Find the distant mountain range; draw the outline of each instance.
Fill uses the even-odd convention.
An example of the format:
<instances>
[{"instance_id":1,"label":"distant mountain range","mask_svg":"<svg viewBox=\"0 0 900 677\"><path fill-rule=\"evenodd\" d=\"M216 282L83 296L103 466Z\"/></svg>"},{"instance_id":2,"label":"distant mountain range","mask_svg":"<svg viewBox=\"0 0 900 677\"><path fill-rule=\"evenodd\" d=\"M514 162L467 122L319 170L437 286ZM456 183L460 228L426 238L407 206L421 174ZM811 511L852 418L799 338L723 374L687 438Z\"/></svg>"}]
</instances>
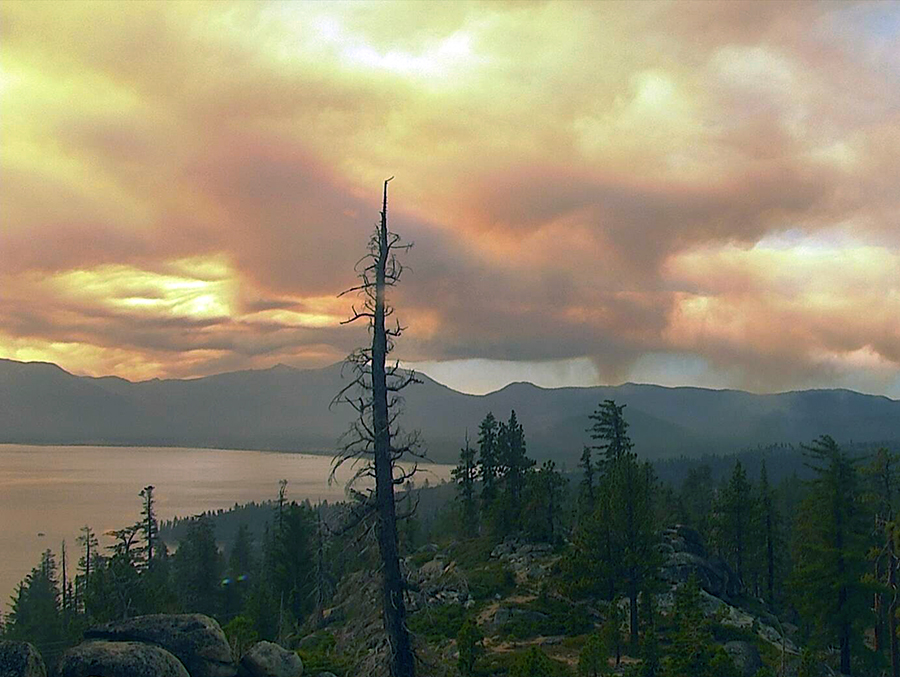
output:
<instances>
[{"instance_id":1,"label":"distant mountain range","mask_svg":"<svg viewBox=\"0 0 900 677\"><path fill-rule=\"evenodd\" d=\"M422 375L423 383L407 390L403 427L422 431L432 461L455 462L467 430L474 443L479 423L488 411L505 420L513 408L525 428L529 454L539 460L553 458L573 469L587 438L588 416L604 398L627 404L626 415L637 452L648 458L728 453L760 445L807 442L826 432L839 441L861 443L900 440L900 401L846 390L812 390L760 395L740 391L633 384L591 387L547 389L520 382L483 396L459 393ZM329 410L328 404L343 385L340 364L313 371L279 365L270 369L233 372L195 379L132 382L116 377L91 378L72 375L54 364L0 360L0 443L205 447L327 452L333 449L353 414L347 406Z\"/></svg>"}]
</instances>

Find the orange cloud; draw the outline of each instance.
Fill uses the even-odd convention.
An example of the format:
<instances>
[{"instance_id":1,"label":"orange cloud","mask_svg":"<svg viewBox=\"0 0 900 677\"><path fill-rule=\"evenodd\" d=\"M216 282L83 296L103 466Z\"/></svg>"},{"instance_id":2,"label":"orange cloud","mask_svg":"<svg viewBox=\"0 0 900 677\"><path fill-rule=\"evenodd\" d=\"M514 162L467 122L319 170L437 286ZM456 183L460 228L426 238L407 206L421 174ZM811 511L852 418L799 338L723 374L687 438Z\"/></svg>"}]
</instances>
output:
<instances>
[{"instance_id":1,"label":"orange cloud","mask_svg":"<svg viewBox=\"0 0 900 677\"><path fill-rule=\"evenodd\" d=\"M713 2L603 3L220 3L5 2L0 8L0 172L0 355L48 358L79 371L133 376L186 375L285 361L310 366L337 359L365 337L363 331L337 327L348 306L333 297L353 282L353 268L377 215L379 181L395 173L391 223L416 244L396 302L411 329L399 346L407 361L594 362L599 379L627 378L645 355L695 356L740 384L762 389L821 383L857 373L859 387L890 389L899 369L895 271L900 250L897 109L900 96L897 8L882 4Z\"/></svg>"}]
</instances>

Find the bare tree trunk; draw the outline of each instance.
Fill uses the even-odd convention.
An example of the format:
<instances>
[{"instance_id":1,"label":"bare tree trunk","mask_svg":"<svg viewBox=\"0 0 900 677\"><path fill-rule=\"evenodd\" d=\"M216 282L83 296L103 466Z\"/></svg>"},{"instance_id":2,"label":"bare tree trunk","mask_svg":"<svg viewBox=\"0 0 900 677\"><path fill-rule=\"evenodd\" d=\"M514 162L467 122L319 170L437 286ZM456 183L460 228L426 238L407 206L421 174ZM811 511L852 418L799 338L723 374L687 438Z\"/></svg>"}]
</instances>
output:
<instances>
[{"instance_id":1,"label":"bare tree trunk","mask_svg":"<svg viewBox=\"0 0 900 677\"><path fill-rule=\"evenodd\" d=\"M896 572L898 560L895 550L893 530L889 530L889 555L888 570L890 594L890 602L887 609L891 668L891 677L900 677L900 647L898 647L898 638L897 617L898 609Z\"/></svg>"},{"instance_id":2,"label":"bare tree trunk","mask_svg":"<svg viewBox=\"0 0 900 677\"><path fill-rule=\"evenodd\" d=\"M62 581L62 612L67 612L69 606L68 593L67 564L67 553L65 540L63 540L61 547L61 559Z\"/></svg>"},{"instance_id":3,"label":"bare tree trunk","mask_svg":"<svg viewBox=\"0 0 900 677\"><path fill-rule=\"evenodd\" d=\"M414 657L407 628L403 578L400 570L390 428L388 414L388 392L385 364L388 347L385 326L385 276L389 252L387 230L387 181L385 181L379 236L379 251L376 263L376 295L373 324L372 355L372 383L375 481L376 488L377 533L383 569L383 606L384 622L391 649L391 677L412 677L415 672Z\"/></svg>"}]
</instances>

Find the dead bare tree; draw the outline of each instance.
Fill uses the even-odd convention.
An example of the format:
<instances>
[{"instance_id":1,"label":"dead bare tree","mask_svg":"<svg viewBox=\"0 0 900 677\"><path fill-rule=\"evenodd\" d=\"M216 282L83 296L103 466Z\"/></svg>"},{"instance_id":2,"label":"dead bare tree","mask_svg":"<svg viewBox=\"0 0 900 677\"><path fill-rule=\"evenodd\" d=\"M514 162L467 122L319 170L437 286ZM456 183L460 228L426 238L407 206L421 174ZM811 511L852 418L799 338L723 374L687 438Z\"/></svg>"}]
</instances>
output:
<instances>
[{"instance_id":1,"label":"dead bare tree","mask_svg":"<svg viewBox=\"0 0 900 677\"><path fill-rule=\"evenodd\" d=\"M403 403L400 391L418 380L413 372L401 369L398 362L388 366L387 357L404 328L397 321L392 329L385 326L394 311L385 298L387 289L397 284L404 268L395 255L412 247L387 228L387 178L384 188L380 221L368 243L368 252L355 266L361 283L340 294L358 294L364 302L361 309L353 308L352 316L342 324L365 320L368 324L372 345L357 349L346 359L352 373L350 383L334 398L334 403L348 403L358 415L342 439L342 447L333 460L332 475L347 462L356 470L347 486L357 502L352 514L357 523L368 523L374 526L379 547L383 581L382 590L382 613L390 651L389 661L391 677L412 677L415 673L415 658L406 621L404 594L406 585L400 565L397 526L398 516L393 487L401 486L416 473L418 459L423 458L417 433L406 434L397 426ZM354 484L366 478L374 481L374 491L354 489Z\"/></svg>"}]
</instances>

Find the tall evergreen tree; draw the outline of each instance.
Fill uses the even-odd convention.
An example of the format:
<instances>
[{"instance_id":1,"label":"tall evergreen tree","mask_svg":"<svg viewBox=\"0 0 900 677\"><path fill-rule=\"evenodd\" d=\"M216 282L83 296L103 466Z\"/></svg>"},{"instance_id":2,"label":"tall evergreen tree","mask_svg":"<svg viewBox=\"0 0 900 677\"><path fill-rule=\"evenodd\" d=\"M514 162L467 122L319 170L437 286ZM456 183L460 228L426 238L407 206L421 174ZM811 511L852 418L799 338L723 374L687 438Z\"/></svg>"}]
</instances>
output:
<instances>
[{"instance_id":1,"label":"tall evergreen tree","mask_svg":"<svg viewBox=\"0 0 900 677\"><path fill-rule=\"evenodd\" d=\"M478 463L479 476L482 482L481 500L482 508L485 512L489 510L497 496L500 471L500 464L497 446L498 422L490 411L479 425L478 448Z\"/></svg>"},{"instance_id":2,"label":"tall evergreen tree","mask_svg":"<svg viewBox=\"0 0 900 677\"><path fill-rule=\"evenodd\" d=\"M624 406L607 399L590 417L596 422L589 430L603 456L598 465L600 476L594 513L582 522L575 534L572 550L564 566L573 591L598 592L611 601L621 592L628 598L630 613L630 640L636 648L639 641L640 612L638 603L640 593L650 581L659 563L654 503L656 490L655 478L651 465L638 460L627 432L628 425L623 416Z\"/></svg>"},{"instance_id":3,"label":"tall evergreen tree","mask_svg":"<svg viewBox=\"0 0 900 677\"><path fill-rule=\"evenodd\" d=\"M714 511L715 491L711 468L707 463L703 463L698 466L690 468L680 490L680 499L684 509L687 523L698 531L704 538L708 538L710 534L710 519Z\"/></svg>"},{"instance_id":4,"label":"tall evergreen tree","mask_svg":"<svg viewBox=\"0 0 900 677\"><path fill-rule=\"evenodd\" d=\"M755 512L755 497L745 471L740 461L738 460L729 479L723 488L718 501L715 531L715 541L720 554L734 569L739 579L744 582L745 572L745 561L752 538L753 519Z\"/></svg>"},{"instance_id":5,"label":"tall evergreen tree","mask_svg":"<svg viewBox=\"0 0 900 677\"><path fill-rule=\"evenodd\" d=\"M630 451L634 446L627 432L628 424L624 417L624 410L627 405L617 405L614 400L606 400L588 417L595 422L587 431L593 440L600 442L592 447L604 454L600 462L601 473L605 470L605 466L610 465Z\"/></svg>"},{"instance_id":6,"label":"tall evergreen tree","mask_svg":"<svg viewBox=\"0 0 900 677\"><path fill-rule=\"evenodd\" d=\"M222 558L216 543L213 524L205 513L190 520L185 537L179 541L173 564L178 595L184 610L190 612L218 616L221 610L221 585L223 570Z\"/></svg>"},{"instance_id":7,"label":"tall evergreen tree","mask_svg":"<svg viewBox=\"0 0 900 677\"><path fill-rule=\"evenodd\" d=\"M86 596L91 580L92 573L95 568L96 561L99 557L99 543L94 531L86 525L80 529L80 534L75 541L83 550L78 562L78 574L76 575L75 588L76 607L89 615L89 610L86 601Z\"/></svg>"},{"instance_id":8,"label":"tall evergreen tree","mask_svg":"<svg viewBox=\"0 0 900 677\"><path fill-rule=\"evenodd\" d=\"M463 529L466 534L473 534L477 526L477 509L475 493L475 485L478 475L475 450L469 445L468 431L465 437L465 445L460 451L460 457L457 465L450 474L457 486L457 497L461 504Z\"/></svg>"},{"instance_id":9,"label":"tall evergreen tree","mask_svg":"<svg viewBox=\"0 0 900 677\"><path fill-rule=\"evenodd\" d=\"M60 614L60 594L56 561L52 553L48 548L42 555L40 564L33 569L17 587L12 600L10 612L4 627L5 635L7 639L30 641L44 654L63 639L63 631Z\"/></svg>"},{"instance_id":10,"label":"tall evergreen tree","mask_svg":"<svg viewBox=\"0 0 900 677\"><path fill-rule=\"evenodd\" d=\"M594 509L595 469L592 454L592 448L585 444L578 466L582 469L583 475L580 486L581 490L580 495L580 499L583 512L589 513Z\"/></svg>"},{"instance_id":11,"label":"tall evergreen tree","mask_svg":"<svg viewBox=\"0 0 900 677\"><path fill-rule=\"evenodd\" d=\"M797 608L812 623L822 643L835 643L839 649L839 670L846 675L851 675L853 649L861 643L863 618L868 612L867 595L861 579L865 571L865 539L867 530L860 504L860 493L856 462L847 455L830 436L822 436L804 449L814 476L809 485L809 494L802 504L796 527L798 547L792 580Z\"/></svg>"},{"instance_id":12,"label":"tall evergreen tree","mask_svg":"<svg viewBox=\"0 0 900 677\"><path fill-rule=\"evenodd\" d=\"M764 563L765 579L765 599L772 609L775 603L776 569L777 530L779 521L773 490L770 485L765 461L764 459L761 466L757 505L759 506L761 535L760 543L761 547L761 558Z\"/></svg>"},{"instance_id":13,"label":"tall evergreen tree","mask_svg":"<svg viewBox=\"0 0 900 677\"><path fill-rule=\"evenodd\" d=\"M156 515L155 498L153 494L155 487L151 484L142 489L139 496L143 499L142 506L142 518L140 525L145 542L144 546L145 566L150 569L154 563L154 554L157 543L158 535L158 523Z\"/></svg>"},{"instance_id":14,"label":"tall evergreen tree","mask_svg":"<svg viewBox=\"0 0 900 677\"><path fill-rule=\"evenodd\" d=\"M499 458L503 473L504 490L507 494L509 503L515 515L521 508L521 501L528 471L534 466L535 461L527 457L525 436L522 424L518 420L514 409L510 414L508 422L501 424L498 435L499 443Z\"/></svg>"},{"instance_id":15,"label":"tall evergreen tree","mask_svg":"<svg viewBox=\"0 0 900 677\"><path fill-rule=\"evenodd\" d=\"M875 650L880 652L887 649L891 664L891 677L900 677L900 656L898 652L897 616L898 578L897 571L900 564L896 543L896 507L900 493L898 485L900 481L900 455L891 452L885 448L880 448L868 467L864 469L868 487L866 497L873 514L873 530L874 546L871 552L873 563L873 576L876 587L873 608L875 615Z\"/></svg>"}]
</instances>

